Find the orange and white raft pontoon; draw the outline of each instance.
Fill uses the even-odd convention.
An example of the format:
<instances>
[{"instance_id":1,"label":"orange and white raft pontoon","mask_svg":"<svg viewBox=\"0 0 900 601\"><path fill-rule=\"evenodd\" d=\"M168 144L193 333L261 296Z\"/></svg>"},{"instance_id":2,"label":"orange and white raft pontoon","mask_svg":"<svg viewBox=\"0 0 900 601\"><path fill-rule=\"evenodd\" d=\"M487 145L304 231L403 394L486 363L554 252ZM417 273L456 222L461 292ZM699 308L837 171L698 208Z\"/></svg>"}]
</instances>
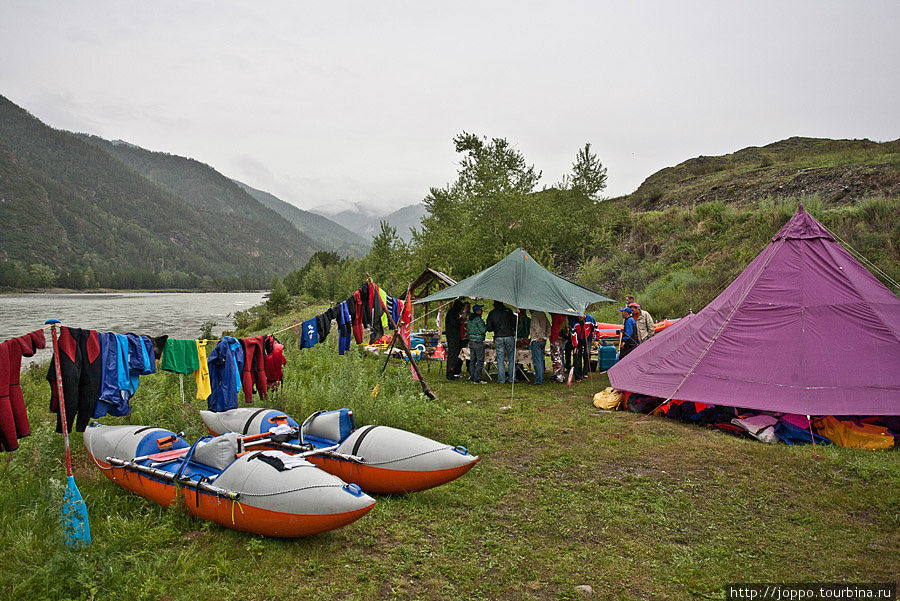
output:
<instances>
[{"instance_id":1,"label":"orange and white raft pontoon","mask_svg":"<svg viewBox=\"0 0 900 601\"><path fill-rule=\"evenodd\" d=\"M282 412L268 409L239 408L223 412L200 411L203 422L212 433L235 432L241 434L247 448L269 448L302 454L312 463L347 482L355 483L368 493L393 494L420 491L444 484L462 476L478 462L479 457L469 454L465 447L446 445L411 432L386 426L370 425L355 428L352 411L346 409L318 412L309 417L302 425Z\"/></svg>"},{"instance_id":2,"label":"orange and white raft pontoon","mask_svg":"<svg viewBox=\"0 0 900 601\"><path fill-rule=\"evenodd\" d=\"M184 496L184 507L192 514L229 528L275 537L299 537L328 531L351 523L371 510L376 502L357 487L321 470L302 458L282 452L262 449L244 452L237 434L201 438L193 446L171 431L160 428L137 426L110 426L93 424L84 431L84 443L95 464L116 484L167 507L174 502L179 492Z\"/></svg>"}]
</instances>

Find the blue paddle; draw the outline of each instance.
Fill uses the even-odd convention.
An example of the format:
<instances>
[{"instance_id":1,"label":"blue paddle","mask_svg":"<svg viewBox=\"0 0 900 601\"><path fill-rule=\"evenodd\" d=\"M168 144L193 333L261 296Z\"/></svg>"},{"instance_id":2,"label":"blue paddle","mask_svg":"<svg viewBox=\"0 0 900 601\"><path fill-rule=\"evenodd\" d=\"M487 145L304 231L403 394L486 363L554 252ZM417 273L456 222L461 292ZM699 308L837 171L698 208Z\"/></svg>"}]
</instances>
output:
<instances>
[{"instance_id":1,"label":"blue paddle","mask_svg":"<svg viewBox=\"0 0 900 601\"><path fill-rule=\"evenodd\" d=\"M59 413L64 442L64 454L67 472L67 482L61 513L64 543L71 548L81 548L89 546L91 542L89 522L85 503L75 483L71 463L71 457L68 433L68 423L66 417L56 328L59 320L51 319L44 323L51 325L53 353L56 371L57 389L57 394L59 401Z\"/></svg>"}]
</instances>

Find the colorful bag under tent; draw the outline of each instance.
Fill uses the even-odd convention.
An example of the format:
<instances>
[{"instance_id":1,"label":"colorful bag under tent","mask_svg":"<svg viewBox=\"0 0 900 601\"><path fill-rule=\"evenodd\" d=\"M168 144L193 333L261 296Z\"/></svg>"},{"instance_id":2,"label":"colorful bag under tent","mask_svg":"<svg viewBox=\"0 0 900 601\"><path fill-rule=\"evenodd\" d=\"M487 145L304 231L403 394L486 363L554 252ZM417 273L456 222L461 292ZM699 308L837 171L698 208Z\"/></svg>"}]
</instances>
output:
<instances>
[{"instance_id":1,"label":"colorful bag under tent","mask_svg":"<svg viewBox=\"0 0 900 601\"><path fill-rule=\"evenodd\" d=\"M884 450L891 449L895 444L895 438L889 429L878 425L838 419L833 416L813 419L814 430L819 434L826 437L838 446L861 449L878 450Z\"/></svg>"},{"instance_id":2,"label":"colorful bag under tent","mask_svg":"<svg viewBox=\"0 0 900 601\"><path fill-rule=\"evenodd\" d=\"M724 291L698 313L687 316L666 329L666 333L647 340L609 370L610 384L617 389L665 399L673 398L771 412L821 416L832 415L900 416L900 299L853 258L802 206L762 251ZM835 334L840 335L840 345L865 361L855 361L836 351Z\"/></svg>"}]
</instances>

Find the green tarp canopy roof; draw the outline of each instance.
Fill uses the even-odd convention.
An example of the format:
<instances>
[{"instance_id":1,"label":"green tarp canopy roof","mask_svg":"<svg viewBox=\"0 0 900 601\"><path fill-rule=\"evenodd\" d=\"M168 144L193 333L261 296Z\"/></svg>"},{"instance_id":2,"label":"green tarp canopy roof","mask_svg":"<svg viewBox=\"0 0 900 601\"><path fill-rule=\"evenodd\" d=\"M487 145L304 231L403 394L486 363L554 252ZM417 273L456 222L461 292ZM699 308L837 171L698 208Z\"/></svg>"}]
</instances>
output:
<instances>
[{"instance_id":1,"label":"green tarp canopy roof","mask_svg":"<svg viewBox=\"0 0 900 601\"><path fill-rule=\"evenodd\" d=\"M583 315L586 307L594 303L613 300L590 290L543 268L525 250L519 248L491 267L425 298L418 300L413 304L455 299L460 297L489 299L499 301L516 308L569 315Z\"/></svg>"}]
</instances>

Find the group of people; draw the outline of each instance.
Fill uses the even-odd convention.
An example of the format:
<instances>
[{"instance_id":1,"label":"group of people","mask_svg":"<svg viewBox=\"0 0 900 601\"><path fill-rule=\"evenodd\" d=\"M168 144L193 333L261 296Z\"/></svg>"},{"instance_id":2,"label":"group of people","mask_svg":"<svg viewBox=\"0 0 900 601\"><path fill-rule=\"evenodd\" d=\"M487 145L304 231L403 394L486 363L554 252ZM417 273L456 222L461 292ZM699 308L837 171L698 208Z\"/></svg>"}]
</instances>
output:
<instances>
[{"instance_id":1,"label":"group of people","mask_svg":"<svg viewBox=\"0 0 900 601\"><path fill-rule=\"evenodd\" d=\"M542 311L519 310L518 316L501 302L496 300L485 321L483 316L484 306L480 304L470 305L457 298L447 312L445 324L447 367L446 376L450 381L462 377L463 362L459 356L462 349L469 348L469 359L466 365L469 381L473 383L484 383L485 339L487 332L493 332L497 363L497 380L498 384L513 383L516 378L516 354L517 340L530 350L534 374L533 386L543 384L546 370L545 353L549 341L553 381L566 382L566 374L571 371L575 382L588 378L591 370L591 348L597 324L591 315L571 316L553 314L549 317ZM623 316L623 332L620 356L624 356L640 343L653 335L654 323L649 313L641 309L632 296L628 294L625 307L620 310Z\"/></svg>"},{"instance_id":2,"label":"group of people","mask_svg":"<svg viewBox=\"0 0 900 601\"><path fill-rule=\"evenodd\" d=\"M632 295L626 295L626 306L619 309L623 317L623 324L622 339L619 354L619 361L633 350L641 343L653 336L655 324L649 312L641 309L640 305L636 303Z\"/></svg>"}]
</instances>

